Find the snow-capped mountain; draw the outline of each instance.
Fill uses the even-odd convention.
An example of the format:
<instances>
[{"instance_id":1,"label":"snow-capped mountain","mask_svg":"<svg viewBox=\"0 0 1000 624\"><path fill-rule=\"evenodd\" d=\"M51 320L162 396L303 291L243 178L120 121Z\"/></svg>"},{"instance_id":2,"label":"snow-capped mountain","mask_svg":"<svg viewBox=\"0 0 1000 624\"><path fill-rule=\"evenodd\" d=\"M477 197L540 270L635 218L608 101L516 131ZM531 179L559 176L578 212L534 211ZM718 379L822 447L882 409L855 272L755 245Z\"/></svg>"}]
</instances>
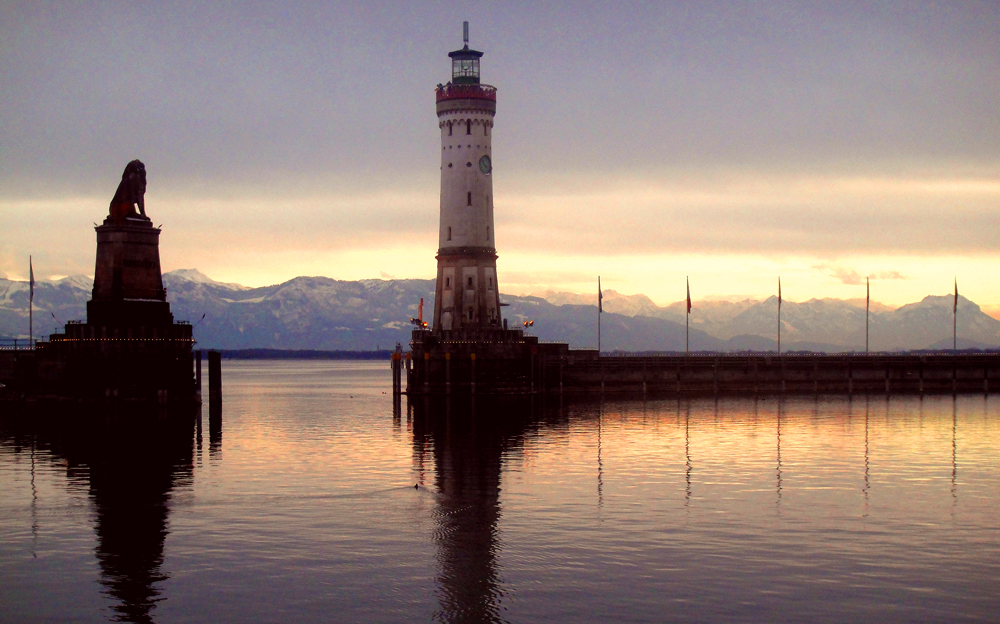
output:
<instances>
[{"instance_id":1,"label":"snow-capped mountain","mask_svg":"<svg viewBox=\"0 0 1000 624\"><path fill-rule=\"evenodd\" d=\"M198 348L258 348L337 350L367 350L409 342L410 318L417 316L420 298L424 299L424 319L430 319L433 310L434 280L376 280L342 281L321 277L298 277L281 284L256 288L215 281L192 268L163 274L174 318L193 322ZM623 295L612 290L603 291L602 350L675 351L684 350L686 301L659 307L644 295ZM776 296L762 301L694 301L690 321L691 350L775 350L778 324ZM844 351L865 349L865 300L814 299L804 302L783 301L781 311L782 350ZM512 329L526 320L536 321L530 332L545 341L567 342L576 349L597 347L597 296L548 291L543 297L503 295L504 315ZM951 348L952 295L934 296L895 309L873 302L870 319L870 346L872 350ZM93 282L84 276L74 276L55 281L35 282L35 334L40 339L70 319L83 319ZM1000 321L984 314L976 304L960 296L958 310L959 347L1000 347ZM0 337L27 337L28 283L0 279Z\"/></svg>"}]
</instances>

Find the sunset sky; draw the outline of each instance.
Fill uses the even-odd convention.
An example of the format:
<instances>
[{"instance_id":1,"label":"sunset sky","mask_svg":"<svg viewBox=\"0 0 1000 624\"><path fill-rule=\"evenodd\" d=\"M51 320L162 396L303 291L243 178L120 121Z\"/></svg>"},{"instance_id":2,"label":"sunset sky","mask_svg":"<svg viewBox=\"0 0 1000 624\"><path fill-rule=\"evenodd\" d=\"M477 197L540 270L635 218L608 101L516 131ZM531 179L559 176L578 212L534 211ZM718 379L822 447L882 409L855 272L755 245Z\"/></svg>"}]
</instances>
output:
<instances>
[{"instance_id":1,"label":"sunset sky","mask_svg":"<svg viewBox=\"0 0 1000 624\"><path fill-rule=\"evenodd\" d=\"M872 276L872 299L896 305L951 291L955 275L962 293L996 314L1000 306L1000 2L771 3L473 2L466 3L264 2L51 3L6 1L0 8L0 274L24 280L31 253L38 278L94 273L94 224L103 220L126 162L139 157L148 167L147 213L162 228L161 255L163 269L197 268L216 280L262 286L309 274L341 279L434 277L440 164L433 88L451 77L447 52L461 47L462 20L471 21L471 46L484 52L482 78L499 89L493 149L499 281L504 292L595 291L598 273L605 288L648 295L661 305L684 298L684 276L690 275L694 299L774 295L779 274L785 299L864 297L864 276Z\"/></svg>"}]
</instances>

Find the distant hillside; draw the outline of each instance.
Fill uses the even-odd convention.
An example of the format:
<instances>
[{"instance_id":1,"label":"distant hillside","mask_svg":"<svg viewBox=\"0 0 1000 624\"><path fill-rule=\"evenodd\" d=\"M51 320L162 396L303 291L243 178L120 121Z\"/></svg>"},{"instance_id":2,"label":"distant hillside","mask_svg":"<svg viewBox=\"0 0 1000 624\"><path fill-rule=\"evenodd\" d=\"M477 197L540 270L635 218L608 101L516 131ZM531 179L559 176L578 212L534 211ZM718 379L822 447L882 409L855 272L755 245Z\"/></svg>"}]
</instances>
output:
<instances>
[{"instance_id":1,"label":"distant hillside","mask_svg":"<svg viewBox=\"0 0 1000 624\"><path fill-rule=\"evenodd\" d=\"M164 281L175 318L194 322L198 347L228 349L285 349L339 351L386 349L409 341L409 318L417 315L418 302L423 296L425 320L433 315L434 280L376 280L342 281L321 277L299 277L280 284L257 288L218 282L193 269L165 273ZM624 295L606 289L602 319L602 349L606 351L679 351L684 349L684 301L660 308L644 295ZM772 350L776 348L777 298L763 300L694 302L691 318L690 341L691 350ZM840 351L864 349L864 300L815 299L800 303L782 302L782 350ZM510 328L528 319L536 321L531 332L544 341L563 341L575 348L597 347L597 296L548 291L544 297L501 295ZM929 296L895 310L873 302L870 324L871 350L951 348L952 296ZM83 319L92 284L86 277L76 276L53 282L36 281L35 336L43 338L70 319ZM984 314L976 304L960 296L958 314L960 348L994 348L1000 346L1000 321ZM27 289L26 283L0 279L0 337L27 337Z\"/></svg>"}]
</instances>

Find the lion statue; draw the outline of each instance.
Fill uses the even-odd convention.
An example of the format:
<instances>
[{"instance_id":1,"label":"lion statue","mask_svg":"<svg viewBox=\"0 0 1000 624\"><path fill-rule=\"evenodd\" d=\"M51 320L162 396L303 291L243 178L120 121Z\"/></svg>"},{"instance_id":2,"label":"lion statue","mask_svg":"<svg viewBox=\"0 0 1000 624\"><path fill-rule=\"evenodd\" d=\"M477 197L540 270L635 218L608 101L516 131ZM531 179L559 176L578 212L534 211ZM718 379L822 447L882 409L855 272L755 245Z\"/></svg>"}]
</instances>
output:
<instances>
[{"instance_id":1,"label":"lion statue","mask_svg":"<svg viewBox=\"0 0 1000 624\"><path fill-rule=\"evenodd\" d=\"M142 218L147 218L144 209L144 195L146 188L146 170L144 164L138 160L132 160L126 167L122 175L122 179L110 204L110 216L113 221L122 222L128 217L141 215ZM136 205L138 206L138 214L135 210Z\"/></svg>"}]
</instances>

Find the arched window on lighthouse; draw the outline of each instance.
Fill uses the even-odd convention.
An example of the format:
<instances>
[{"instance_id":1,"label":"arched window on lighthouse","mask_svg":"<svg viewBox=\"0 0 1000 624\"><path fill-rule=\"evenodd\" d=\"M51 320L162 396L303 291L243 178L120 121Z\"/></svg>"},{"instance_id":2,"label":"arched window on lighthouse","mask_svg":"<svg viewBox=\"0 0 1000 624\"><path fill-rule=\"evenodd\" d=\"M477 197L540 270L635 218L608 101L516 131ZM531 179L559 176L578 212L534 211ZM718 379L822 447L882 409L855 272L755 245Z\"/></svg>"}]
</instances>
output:
<instances>
[{"instance_id":1,"label":"arched window on lighthouse","mask_svg":"<svg viewBox=\"0 0 1000 624\"><path fill-rule=\"evenodd\" d=\"M469 192L467 194L467 204L468 206L472 206L472 194L473 193Z\"/></svg>"},{"instance_id":2,"label":"arched window on lighthouse","mask_svg":"<svg viewBox=\"0 0 1000 624\"><path fill-rule=\"evenodd\" d=\"M450 225L447 230L447 240L450 241L452 240L452 229Z\"/></svg>"},{"instance_id":3,"label":"arched window on lighthouse","mask_svg":"<svg viewBox=\"0 0 1000 624\"><path fill-rule=\"evenodd\" d=\"M452 122L449 121L448 123L449 135L450 137L452 134L453 129Z\"/></svg>"},{"instance_id":4,"label":"arched window on lighthouse","mask_svg":"<svg viewBox=\"0 0 1000 624\"><path fill-rule=\"evenodd\" d=\"M467 120L467 134L470 135L471 135L471 120Z\"/></svg>"}]
</instances>

